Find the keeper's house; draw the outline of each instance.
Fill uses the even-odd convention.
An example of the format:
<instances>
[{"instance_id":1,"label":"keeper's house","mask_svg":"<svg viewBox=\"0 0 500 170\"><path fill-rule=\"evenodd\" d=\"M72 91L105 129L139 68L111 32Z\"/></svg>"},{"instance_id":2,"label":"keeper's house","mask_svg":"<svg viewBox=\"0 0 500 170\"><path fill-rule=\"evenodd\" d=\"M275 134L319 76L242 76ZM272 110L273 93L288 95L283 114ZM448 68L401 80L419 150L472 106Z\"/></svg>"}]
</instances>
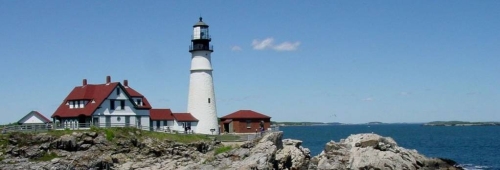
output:
<instances>
[{"instance_id":1,"label":"keeper's house","mask_svg":"<svg viewBox=\"0 0 500 170\"><path fill-rule=\"evenodd\" d=\"M111 82L111 77L107 75L105 84L88 84L86 79L83 79L82 85L75 87L63 101L51 117L57 128L87 128L91 126L106 127L114 127L131 126L140 128L146 130L162 130L169 129L183 132L188 129L192 132L196 133L196 125L198 120L188 113L173 113L168 109L153 109L146 97L129 86L127 80L123 80L123 84L119 82Z\"/></svg>"},{"instance_id":2,"label":"keeper's house","mask_svg":"<svg viewBox=\"0 0 500 170\"><path fill-rule=\"evenodd\" d=\"M51 117L56 124L57 127L72 128L77 127L88 127L91 125L103 127L109 127L117 125L143 127L148 127L150 122L149 113L151 106L148 101L144 96L128 86L128 81L124 80L123 85L119 82L111 82L111 77L107 75L105 84L87 84L87 80L83 79L82 85L75 87L63 101Z\"/></svg>"}]
</instances>

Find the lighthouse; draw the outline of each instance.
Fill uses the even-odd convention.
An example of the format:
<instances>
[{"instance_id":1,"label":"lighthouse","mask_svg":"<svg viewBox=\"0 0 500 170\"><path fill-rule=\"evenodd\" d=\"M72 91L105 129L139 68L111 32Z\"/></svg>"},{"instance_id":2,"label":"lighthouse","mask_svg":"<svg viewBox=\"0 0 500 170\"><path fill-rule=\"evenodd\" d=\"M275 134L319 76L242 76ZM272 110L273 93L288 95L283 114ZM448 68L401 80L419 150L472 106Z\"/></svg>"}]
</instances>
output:
<instances>
[{"instance_id":1,"label":"lighthouse","mask_svg":"<svg viewBox=\"0 0 500 170\"><path fill-rule=\"evenodd\" d=\"M218 134L219 130L217 118L215 94L214 89L211 59L211 53L213 52L213 48L210 44L211 38L209 32L208 25L204 23L201 17L200 17L198 22L193 26L193 34L191 40L191 44L188 51L191 53L191 59L190 78L187 111L193 115L198 121L195 133L208 134Z\"/></svg>"}]
</instances>

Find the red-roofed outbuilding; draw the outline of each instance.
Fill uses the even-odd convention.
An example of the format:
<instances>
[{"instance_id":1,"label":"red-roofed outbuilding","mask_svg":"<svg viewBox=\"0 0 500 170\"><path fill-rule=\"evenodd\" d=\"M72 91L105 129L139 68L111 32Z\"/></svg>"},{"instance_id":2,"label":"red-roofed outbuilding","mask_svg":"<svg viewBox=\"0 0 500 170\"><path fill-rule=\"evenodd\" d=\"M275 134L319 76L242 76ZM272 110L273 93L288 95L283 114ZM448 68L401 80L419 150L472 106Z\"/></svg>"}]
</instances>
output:
<instances>
[{"instance_id":1,"label":"red-roofed outbuilding","mask_svg":"<svg viewBox=\"0 0 500 170\"><path fill-rule=\"evenodd\" d=\"M240 110L227 115L220 118L220 126L222 132L231 133L255 133L256 131L265 130L269 128L271 124L271 117L251 110Z\"/></svg>"}]
</instances>

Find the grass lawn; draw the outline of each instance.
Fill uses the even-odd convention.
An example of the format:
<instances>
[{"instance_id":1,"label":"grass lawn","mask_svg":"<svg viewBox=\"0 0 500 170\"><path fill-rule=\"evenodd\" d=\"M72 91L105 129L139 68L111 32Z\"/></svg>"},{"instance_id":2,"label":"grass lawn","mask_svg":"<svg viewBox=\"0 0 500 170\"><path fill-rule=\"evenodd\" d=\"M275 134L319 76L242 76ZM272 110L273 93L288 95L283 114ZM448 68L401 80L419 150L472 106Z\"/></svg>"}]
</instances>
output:
<instances>
[{"instance_id":1,"label":"grass lawn","mask_svg":"<svg viewBox=\"0 0 500 170\"><path fill-rule=\"evenodd\" d=\"M112 141L118 138L130 138L132 135L140 139L148 138L155 138L161 140L168 140L176 142L184 143L188 143L200 141L207 141L215 139L222 141L241 141L241 137L237 135L232 135L228 134L222 135L216 135L194 134L173 134L160 132L148 131L137 129L133 127L122 127L100 128L93 127L89 130L54 130L38 132L8 132L10 133L0 135L0 146L4 144L4 148L8 143L8 138L11 133L17 133L14 135L19 135L26 136L25 139L31 139L31 136L40 133L46 133L54 137L58 137L76 132L84 133L85 132L95 132L105 134L107 140ZM31 143L31 141L21 141L19 142L25 144Z\"/></svg>"}]
</instances>

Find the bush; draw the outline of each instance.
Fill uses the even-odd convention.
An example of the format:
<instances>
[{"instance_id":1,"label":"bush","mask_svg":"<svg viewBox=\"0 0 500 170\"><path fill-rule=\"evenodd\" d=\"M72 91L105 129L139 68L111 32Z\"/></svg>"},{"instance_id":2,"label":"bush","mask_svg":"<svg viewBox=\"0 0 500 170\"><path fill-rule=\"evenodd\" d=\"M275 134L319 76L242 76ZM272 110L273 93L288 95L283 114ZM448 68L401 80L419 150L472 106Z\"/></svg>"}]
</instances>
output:
<instances>
[{"instance_id":1,"label":"bush","mask_svg":"<svg viewBox=\"0 0 500 170\"><path fill-rule=\"evenodd\" d=\"M108 141L112 141L114 139L115 135L112 129L105 129L106 138Z\"/></svg>"}]
</instances>

